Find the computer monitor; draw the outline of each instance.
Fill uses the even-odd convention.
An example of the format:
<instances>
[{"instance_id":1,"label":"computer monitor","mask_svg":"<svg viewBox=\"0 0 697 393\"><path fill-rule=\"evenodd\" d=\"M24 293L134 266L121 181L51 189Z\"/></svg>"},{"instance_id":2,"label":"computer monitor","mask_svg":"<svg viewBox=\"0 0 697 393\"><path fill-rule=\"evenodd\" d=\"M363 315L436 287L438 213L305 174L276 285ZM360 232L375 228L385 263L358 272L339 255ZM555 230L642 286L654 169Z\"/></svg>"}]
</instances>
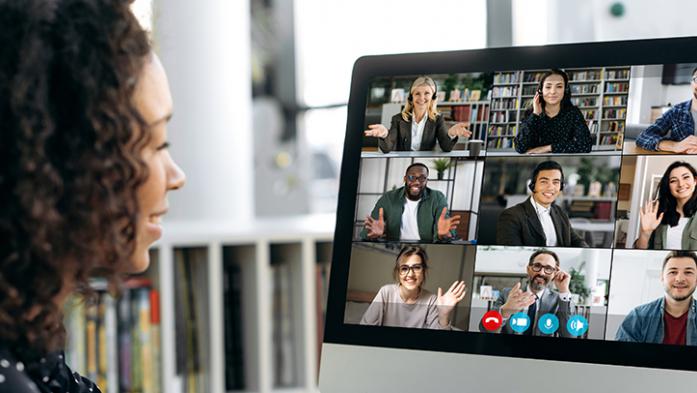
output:
<instances>
[{"instance_id":1,"label":"computer monitor","mask_svg":"<svg viewBox=\"0 0 697 393\"><path fill-rule=\"evenodd\" d=\"M697 279L697 222L692 221L697 208L697 125L697 70L690 69L690 85L666 83L663 75L697 61L697 38L665 39L556 45L362 57L353 67L320 378L321 392L391 391L418 392L442 390L499 392L508 391L657 391L694 386L697 378L697 304L693 298Z\"/></svg>"}]
</instances>

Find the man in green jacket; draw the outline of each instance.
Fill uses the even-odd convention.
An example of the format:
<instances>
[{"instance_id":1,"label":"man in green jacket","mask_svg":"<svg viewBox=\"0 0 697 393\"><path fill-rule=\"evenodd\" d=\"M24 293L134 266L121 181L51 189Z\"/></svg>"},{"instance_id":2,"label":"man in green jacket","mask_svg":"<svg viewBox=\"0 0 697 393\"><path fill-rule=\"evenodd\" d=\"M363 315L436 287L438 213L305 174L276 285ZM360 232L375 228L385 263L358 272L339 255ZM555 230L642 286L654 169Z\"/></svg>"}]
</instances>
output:
<instances>
[{"instance_id":1,"label":"man in green jacket","mask_svg":"<svg viewBox=\"0 0 697 393\"><path fill-rule=\"evenodd\" d=\"M361 232L361 238L365 240L408 241L437 242L448 241L456 235L455 230L460 221L460 215L449 217L446 198L440 191L429 189L427 185L429 171L426 165L419 163L414 163L407 168L404 178L405 186L385 192L378 200L370 216L365 219L364 228Z\"/></svg>"}]
</instances>

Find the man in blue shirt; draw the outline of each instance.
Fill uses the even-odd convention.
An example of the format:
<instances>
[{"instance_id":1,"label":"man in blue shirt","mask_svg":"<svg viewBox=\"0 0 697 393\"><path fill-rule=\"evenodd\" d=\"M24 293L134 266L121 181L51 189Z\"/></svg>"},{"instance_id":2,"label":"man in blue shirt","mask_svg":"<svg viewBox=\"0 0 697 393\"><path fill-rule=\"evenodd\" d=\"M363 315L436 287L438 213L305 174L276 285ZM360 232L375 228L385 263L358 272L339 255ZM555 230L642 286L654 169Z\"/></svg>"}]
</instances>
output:
<instances>
[{"instance_id":1,"label":"man in blue shirt","mask_svg":"<svg viewBox=\"0 0 697 393\"><path fill-rule=\"evenodd\" d=\"M661 275L661 282L664 287L665 295L661 298L635 308L626 316L616 334L616 340L620 341L663 344L684 345L697 345L697 307L693 295L697 286L697 254L690 251L671 251L664 260Z\"/></svg>"},{"instance_id":2,"label":"man in blue shirt","mask_svg":"<svg viewBox=\"0 0 697 393\"><path fill-rule=\"evenodd\" d=\"M693 69L691 82L692 96L690 100L677 104L657 119L655 123L641 133L636 140L636 145L646 150L693 154L697 153L697 136L695 136L696 131L697 117L697 68Z\"/></svg>"}]
</instances>

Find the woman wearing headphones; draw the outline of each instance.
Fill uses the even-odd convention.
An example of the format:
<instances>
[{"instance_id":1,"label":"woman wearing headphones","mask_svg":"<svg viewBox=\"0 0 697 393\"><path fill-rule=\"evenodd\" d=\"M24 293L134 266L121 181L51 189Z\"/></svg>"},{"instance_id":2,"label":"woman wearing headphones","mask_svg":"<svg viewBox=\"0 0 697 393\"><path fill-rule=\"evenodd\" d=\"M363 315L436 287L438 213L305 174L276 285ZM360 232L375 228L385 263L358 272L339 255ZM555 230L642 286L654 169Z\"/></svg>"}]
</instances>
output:
<instances>
[{"instance_id":1,"label":"woman wearing headphones","mask_svg":"<svg viewBox=\"0 0 697 393\"><path fill-rule=\"evenodd\" d=\"M381 288L361 319L360 324L366 325L440 329L451 329L451 315L454 308L465 296L466 290L464 281L455 281L445 293L439 287L437 296L423 288L428 268L428 258L425 250L417 246L405 246L401 251L396 260L393 272L395 283L385 285Z\"/></svg>"},{"instance_id":2,"label":"woman wearing headphones","mask_svg":"<svg viewBox=\"0 0 697 393\"><path fill-rule=\"evenodd\" d=\"M693 220L697 208L697 195L695 191L697 172L693 166L686 162L676 161L667 168L659 183L657 199L646 203L642 208L640 214L640 232L639 237L634 244L635 248L647 249L697 250L697 221Z\"/></svg>"},{"instance_id":3,"label":"woman wearing headphones","mask_svg":"<svg viewBox=\"0 0 697 393\"><path fill-rule=\"evenodd\" d=\"M437 88L433 79L427 76L420 76L412 83L407 102L402 112L393 116L391 120L391 125L389 130L381 124L371 124L364 132L365 136L378 138L380 149L385 153L392 151L430 151L435 148L436 139L444 152L450 152L460 136L469 137L471 133L465 123L458 123L446 129L444 118L437 110L436 93Z\"/></svg>"},{"instance_id":4,"label":"woman wearing headphones","mask_svg":"<svg viewBox=\"0 0 697 393\"><path fill-rule=\"evenodd\" d=\"M537 91L533 99L532 108L527 111L525 118L521 121L519 130L515 139L515 148L518 153L536 154L549 153L590 153L593 143L590 132L583 115L578 108L571 103L571 94L566 73L558 68L546 72L540 80Z\"/></svg>"}]
</instances>

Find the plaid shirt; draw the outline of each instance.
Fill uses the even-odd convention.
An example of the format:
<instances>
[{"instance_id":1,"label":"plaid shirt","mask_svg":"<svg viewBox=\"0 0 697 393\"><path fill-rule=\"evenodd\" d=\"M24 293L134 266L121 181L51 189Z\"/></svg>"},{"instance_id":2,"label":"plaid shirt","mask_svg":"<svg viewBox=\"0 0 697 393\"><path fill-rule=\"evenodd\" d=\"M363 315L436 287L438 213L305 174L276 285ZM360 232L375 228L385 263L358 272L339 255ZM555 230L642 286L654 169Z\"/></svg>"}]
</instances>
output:
<instances>
[{"instance_id":1,"label":"plaid shirt","mask_svg":"<svg viewBox=\"0 0 697 393\"><path fill-rule=\"evenodd\" d=\"M654 151L658 150L658 143L662 140L680 141L694 134L694 121L691 112L692 99L687 101L677 104L656 120L656 122L641 133L636 140L636 145L644 149Z\"/></svg>"}]
</instances>

